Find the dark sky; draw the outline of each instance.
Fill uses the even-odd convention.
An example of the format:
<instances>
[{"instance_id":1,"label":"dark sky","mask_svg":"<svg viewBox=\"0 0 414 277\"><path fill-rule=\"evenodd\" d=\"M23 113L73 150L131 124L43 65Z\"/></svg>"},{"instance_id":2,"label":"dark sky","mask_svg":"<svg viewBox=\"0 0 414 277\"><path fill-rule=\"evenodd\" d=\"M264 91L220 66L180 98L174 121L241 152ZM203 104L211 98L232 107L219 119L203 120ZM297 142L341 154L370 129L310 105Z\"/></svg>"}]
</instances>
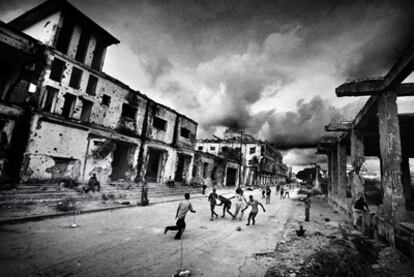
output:
<instances>
[{"instance_id":1,"label":"dark sky","mask_svg":"<svg viewBox=\"0 0 414 277\"><path fill-rule=\"evenodd\" d=\"M164 0L148 1L70 0L73 4L119 39L121 44L109 47L104 71L155 99L184 113L199 122L199 137L207 137L213 134L219 135L227 128L243 129L282 148L300 148L314 145L323 134L323 127L332 119L352 119L367 98L337 98L334 93L335 88L348 79L384 74L413 39L414 1L315 1L257 1L211 1ZM12 1L4 0L0 2L0 19L6 22L43 1L31 0ZM413 101L402 103L404 107L413 107Z\"/></svg>"}]
</instances>

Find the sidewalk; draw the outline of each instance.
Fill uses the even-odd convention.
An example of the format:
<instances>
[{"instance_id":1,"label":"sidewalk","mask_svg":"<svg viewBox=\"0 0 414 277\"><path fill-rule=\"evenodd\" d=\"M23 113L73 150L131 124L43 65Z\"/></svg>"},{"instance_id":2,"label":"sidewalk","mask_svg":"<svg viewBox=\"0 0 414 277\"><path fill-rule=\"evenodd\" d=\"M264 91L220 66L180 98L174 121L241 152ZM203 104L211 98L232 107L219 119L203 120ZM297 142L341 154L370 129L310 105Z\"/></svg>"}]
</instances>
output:
<instances>
[{"instance_id":1,"label":"sidewalk","mask_svg":"<svg viewBox=\"0 0 414 277\"><path fill-rule=\"evenodd\" d=\"M128 197L128 195L122 198L118 198L110 200L105 200L91 193L82 195L80 193L75 199L77 202L75 211L60 211L56 209L56 201L50 202L46 201L38 202L18 202L11 204L1 205L0 214L0 225L14 224L29 221L35 221L63 216L86 213L98 212L126 208L136 207L141 201L136 197ZM177 195L155 196L149 198L150 206L156 204L177 201L183 199L183 194ZM218 192L225 195L233 195L235 188L217 188ZM205 195L189 190L193 199L207 197L211 190L207 190Z\"/></svg>"}]
</instances>

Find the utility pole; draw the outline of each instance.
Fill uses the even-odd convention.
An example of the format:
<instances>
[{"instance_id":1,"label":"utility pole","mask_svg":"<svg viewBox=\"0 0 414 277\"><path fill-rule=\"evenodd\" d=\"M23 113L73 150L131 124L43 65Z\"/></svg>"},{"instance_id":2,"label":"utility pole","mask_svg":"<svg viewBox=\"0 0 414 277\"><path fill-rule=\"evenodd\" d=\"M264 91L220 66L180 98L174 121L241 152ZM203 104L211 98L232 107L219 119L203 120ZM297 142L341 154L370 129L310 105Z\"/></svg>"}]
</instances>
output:
<instances>
[{"instance_id":1,"label":"utility pole","mask_svg":"<svg viewBox=\"0 0 414 277\"><path fill-rule=\"evenodd\" d=\"M242 154L243 138L243 131L240 131L240 151L239 156L240 154L239 159L239 180L238 187L240 187L242 182Z\"/></svg>"}]
</instances>

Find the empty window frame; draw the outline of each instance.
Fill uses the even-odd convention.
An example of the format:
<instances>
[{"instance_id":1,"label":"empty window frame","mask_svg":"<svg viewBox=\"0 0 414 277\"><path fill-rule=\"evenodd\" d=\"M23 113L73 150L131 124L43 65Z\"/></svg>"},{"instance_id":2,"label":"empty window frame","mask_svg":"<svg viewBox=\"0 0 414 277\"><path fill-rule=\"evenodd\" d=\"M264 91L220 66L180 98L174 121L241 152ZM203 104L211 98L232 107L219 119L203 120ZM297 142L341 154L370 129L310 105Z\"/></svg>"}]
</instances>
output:
<instances>
[{"instance_id":1,"label":"empty window frame","mask_svg":"<svg viewBox=\"0 0 414 277\"><path fill-rule=\"evenodd\" d=\"M189 137L190 139L190 133L191 133L189 129L182 127L180 131L180 136L188 139Z\"/></svg>"},{"instance_id":2,"label":"empty window frame","mask_svg":"<svg viewBox=\"0 0 414 277\"><path fill-rule=\"evenodd\" d=\"M102 101L101 104L108 107L110 106L111 98L111 97L107 95L103 95L102 97Z\"/></svg>"},{"instance_id":3,"label":"empty window frame","mask_svg":"<svg viewBox=\"0 0 414 277\"><path fill-rule=\"evenodd\" d=\"M85 31L87 30L82 30L82 32L79 41L75 58L75 60L80 61L78 62L84 63L88 48L90 39L90 36L88 32Z\"/></svg>"},{"instance_id":4,"label":"empty window frame","mask_svg":"<svg viewBox=\"0 0 414 277\"><path fill-rule=\"evenodd\" d=\"M91 66L92 68L97 70L101 70L102 60L104 55L104 51L105 49L101 42L98 40L96 43L95 49L93 53L93 57Z\"/></svg>"},{"instance_id":5,"label":"empty window frame","mask_svg":"<svg viewBox=\"0 0 414 277\"><path fill-rule=\"evenodd\" d=\"M86 93L90 95L94 95L96 94L96 90L97 86L98 78L92 75L89 75L88 84L87 83Z\"/></svg>"},{"instance_id":6,"label":"empty window frame","mask_svg":"<svg viewBox=\"0 0 414 277\"><path fill-rule=\"evenodd\" d=\"M203 146L198 146L198 150L201 151L203 150Z\"/></svg>"},{"instance_id":7,"label":"empty window frame","mask_svg":"<svg viewBox=\"0 0 414 277\"><path fill-rule=\"evenodd\" d=\"M74 110L76 102L76 96L68 93L63 97L65 98L64 103L62 110L62 116L67 118L71 118L73 115Z\"/></svg>"},{"instance_id":8,"label":"empty window frame","mask_svg":"<svg viewBox=\"0 0 414 277\"><path fill-rule=\"evenodd\" d=\"M254 154L256 151L256 147L250 147L249 150L249 154Z\"/></svg>"},{"instance_id":9,"label":"empty window frame","mask_svg":"<svg viewBox=\"0 0 414 277\"><path fill-rule=\"evenodd\" d=\"M73 67L69 84L69 86L75 89L79 89L82 77L82 70L78 69L80 68Z\"/></svg>"},{"instance_id":10,"label":"empty window frame","mask_svg":"<svg viewBox=\"0 0 414 277\"><path fill-rule=\"evenodd\" d=\"M137 112L137 108L128 104L123 104L122 106L121 117L124 118L135 120Z\"/></svg>"},{"instance_id":11,"label":"empty window frame","mask_svg":"<svg viewBox=\"0 0 414 277\"><path fill-rule=\"evenodd\" d=\"M51 68L50 76L49 78L55 81L60 82L61 82L63 72L65 68L65 62L59 59L55 58L54 57Z\"/></svg>"},{"instance_id":12,"label":"empty window frame","mask_svg":"<svg viewBox=\"0 0 414 277\"><path fill-rule=\"evenodd\" d=\"M71 38L72 38L73 31L74 27L74 23L69 19L65 18L62 26L58 31L58 38L56 42L56 49L65 54L67 54Z\"/></svg>"},{"instance_id":13,"label":"empty window frame","mask_svg":"<svg viewBox=\"0 0 414 277\"><path fill-rule=\"evenodd\" d=\"M217 150L216 149L214 146L210 146L210 150L213 151Z\"/></svg>"},{"instance_id":14,"label":"empty window frame","mask_svg":"<svg viewBox=\"0 0 414 277\"><path fill-rule=\"evenodd\" d=\"M82 102L82 108L81 115L80 119L83 121L87 121L87 123L90 119L90 116L92 111L93 103L94 102L83 99Z\"/></svg>"},{"instance_id":15,"label":"empty window frame","mask_svg":"<svg viewBox=\"0 0 414 277\"><path fill-rule=\"evenodd\" d=\"M155 116L153 120L153 127L157 129L165 131L167 127L167 121L159 117L157 117Z\"/></svg>"},{"instance_id":16,"label":"empty window frame","mask_svg":"<svg viewBox=\"0 0 414 277\"><path fill-rule=\"evenodd\" d=\"M230 149L226 146L223 146L221 149L222 152L226 152Z\"/></svg>"},{"instance_id":17,"label":"empty window frame","mask_svg":"<svg viewBox=\"0 0 414 277\"><path fill-rule=\"evenodd\" d=\"M57 100L58 93L58 89L50 87L46 87L43 91L41 99L41 109L44 111L53 113L54 112Z\"/></svg>"}]
</instances>

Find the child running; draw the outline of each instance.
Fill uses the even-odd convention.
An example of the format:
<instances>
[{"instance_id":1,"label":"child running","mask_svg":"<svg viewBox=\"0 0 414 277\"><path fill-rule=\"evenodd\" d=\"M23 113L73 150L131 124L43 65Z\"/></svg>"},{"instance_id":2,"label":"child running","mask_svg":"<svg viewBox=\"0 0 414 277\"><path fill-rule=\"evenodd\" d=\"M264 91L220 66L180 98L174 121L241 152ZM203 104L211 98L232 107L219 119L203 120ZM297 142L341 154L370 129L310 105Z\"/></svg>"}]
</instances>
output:
<instances>
[{"instance_id":1,"label":"child running","mask_svg":"<svg viewBox=\"0 0 414 277\"><path fill-rule=\"evenodd\" d=\"M234 216L230 211L232 203L229 199L226 198L221 195L219 195L218 198L219 199L221 203L217 206L219 206L223 205L223 215L220 217L224 218L225 216L225 212L227 211L234 219Z\"/></svg>"},{"instance_id":2,"label":"child running","mask_svg":"<svg viewBox=\"0 0 414 277\"><path fill-rule=\"evenodd\" d=\"M243 206L243 202L248 203L243 195L243 190L240 188L238 188L237 187L235 196L234 196L229 199L235 198L236 200L236 208L234 214L233 220L236 220L240 210L241 210ZM242 211L240 215L241 216L237 219L241 220L243 215Z\"/></svg>"},{"instance_id":3,"label":"child running","mask_svg":"<svg viewBox=\"0 0 414 277\"><path fill-rule=\"evenodd\" d=\"M218 215L214 210L214 209L217 204L217 200L218 196L216 192L216 189L213 189L212 193L209 194L208 200L210 204L211 217L210 220L213 221L213 215L217 216L216 217L217 219Z\"/></svg>"},{"instance_id":4,"label":"child running","mask_svg":"<svg viewBox=\"0 0 414 277\"><path fill-rule=\"evenodd\" d=\"M250 224L250 220L252 220L252 225L255 225L255 219L258 213L258 208L259 204L262 208L263 210L263 212L265 212L265 208L264 207L259 201L255 200L254 200L252 195L249 196L249 201L247 202L247 206L241 211L244 212L250 205L252 208L249 214L247 224L245 225L249 226Z\"/></svg>"}]
</instances>

